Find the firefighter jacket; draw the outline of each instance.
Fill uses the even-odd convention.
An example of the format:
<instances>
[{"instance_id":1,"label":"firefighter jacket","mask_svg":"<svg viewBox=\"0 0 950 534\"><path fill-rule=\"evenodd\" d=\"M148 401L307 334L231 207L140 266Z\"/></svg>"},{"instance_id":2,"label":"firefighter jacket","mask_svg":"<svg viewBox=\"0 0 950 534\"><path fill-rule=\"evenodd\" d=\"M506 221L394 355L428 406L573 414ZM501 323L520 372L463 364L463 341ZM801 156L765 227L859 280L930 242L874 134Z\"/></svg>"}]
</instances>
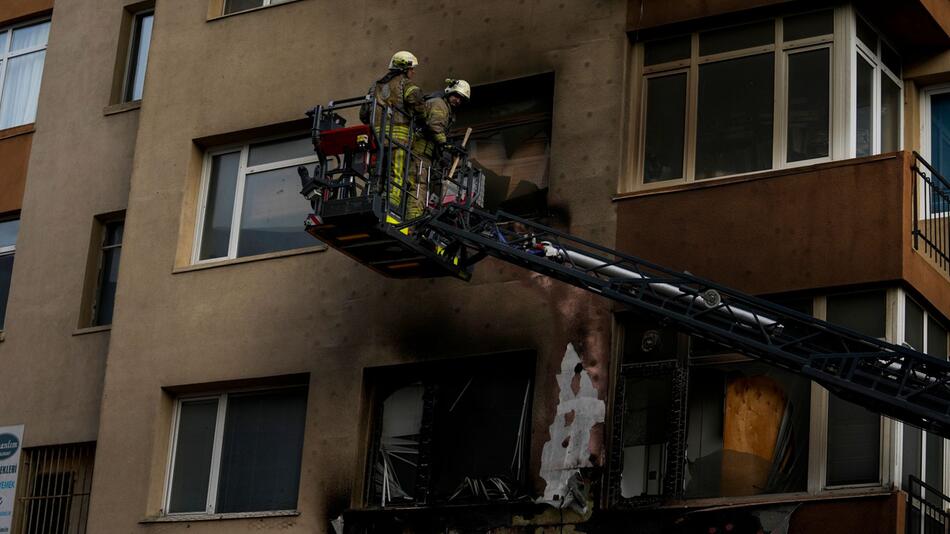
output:
<instances>
[{"instance_id":1,"label":"firefighter jacket","mask_svg":"<svg viewBox=\"0 0 950 534\"><path fill-rule=\"evenodd\" d=\"M455 120L454 111L442 91L427 97L425 101L424 124L421 129L420 135L415 138L419 141L414 142L414 152L429 158L433 157L447 142L447 135Z\"/></svg>"},{"instance_id":2,"label":"firefighter jacket","mask_svg":"<svg viewBox=\"0 0 950 534\"><path fill-rule=\"evenodd\" d=\"M408 125L411 117L422 117L425 112L424 96L420 88L411 82L404 73L397 71L392 71L376 82L369 90L369 94L375 96L380 106L389 106L405 113L393 112L393 125ZM369 124L372 113L372 104L360 107L360 120L365 124ZM382 108L377 108L374 127L378 127L381 121Z\"/></svg>"}]
</instances>

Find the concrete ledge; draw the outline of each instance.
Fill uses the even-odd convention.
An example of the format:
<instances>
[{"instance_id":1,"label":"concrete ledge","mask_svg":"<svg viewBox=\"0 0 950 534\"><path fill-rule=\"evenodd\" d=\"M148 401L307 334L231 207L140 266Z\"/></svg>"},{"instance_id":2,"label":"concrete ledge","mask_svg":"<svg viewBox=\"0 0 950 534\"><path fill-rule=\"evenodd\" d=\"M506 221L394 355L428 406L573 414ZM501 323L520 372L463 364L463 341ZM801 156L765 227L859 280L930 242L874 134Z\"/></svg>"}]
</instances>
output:
<instances>
[{"instance_id":1,"label":"concrete ledge","mask_svg":"<svg viewBox=\"0 0 950 534\"><path fill-rule=\"evenodd\" d=\"M289 250L233 259L226 259L218 261L211 261L179 267L175 267L172 271L173 274L177 274L234 265L285 257L321 252L328 250L326 245L321 244L314 246L305 248Z\"/></svg>"},{"instance_id":2,"label":"concrete ledge","mask_svg":"<svg viewBox=\"0 0 950 534\"><path fill-rule=\"evenodd\" d=\"M73 336L77 336L95 333L109 331L112 329L112 325L110 324L108 325L103 325L91 327L78 328L73 331Z\"/></svg>"},{"instance_id":3,"label":"concrete ledge","mask_svg":"<svg viewBox=\"0 0 950 534\"><path fill-rule=\"evenodd\" d=\"M134 110L140 109L141 105L141 100L134 100L136 101L126 102L106 106L103 110L103 115L108 116L122 113Z\"/></svg>"},{"instance_id":4,"label":"concrete ledge","mask_svg":"<svg viewBox=\"0 0 950 534\"><path fill-rule=\"evenodd\" d=\"M284 511L246 512L236 513L210 514L183 514L148 517L138 522L141 524L164 523L174 523L200 521L233 520L238 519L266 518L271 517L295 517L300 515L300 512L296 510L286 510Z\"/></svg>"}]
</instances>

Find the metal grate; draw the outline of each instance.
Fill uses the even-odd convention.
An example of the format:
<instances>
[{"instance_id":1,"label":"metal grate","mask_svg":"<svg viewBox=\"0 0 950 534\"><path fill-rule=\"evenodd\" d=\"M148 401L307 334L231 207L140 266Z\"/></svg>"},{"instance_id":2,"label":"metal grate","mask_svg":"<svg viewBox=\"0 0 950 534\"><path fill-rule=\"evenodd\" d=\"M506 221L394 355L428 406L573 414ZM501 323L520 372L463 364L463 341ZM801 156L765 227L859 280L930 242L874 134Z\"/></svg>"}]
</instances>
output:
<instances>
[{"instance_id":1,"label":"metal grate","mask_svg":"<svg viewBox=\"0 0 950 534\"><path fill-rule=\"evenodd\" d=\"M925 483L911 474L909 478L906 532L910 534L947 534L950 530L950 513L946 512L950 504L950 498L935 488Z\"/></svg>"},{"instance_id":2,"label":"metal grate","mask_svg":"<svg viewBox=\"0 0 950 534\"><path fill-rule=\"evenodd\" d=\"M95 442L30 448L22 450L23 459L18 483L13 532L17 534L85 534L89 510L89 498L91 489L95 449Z\"/></svg>"}]
</instances>

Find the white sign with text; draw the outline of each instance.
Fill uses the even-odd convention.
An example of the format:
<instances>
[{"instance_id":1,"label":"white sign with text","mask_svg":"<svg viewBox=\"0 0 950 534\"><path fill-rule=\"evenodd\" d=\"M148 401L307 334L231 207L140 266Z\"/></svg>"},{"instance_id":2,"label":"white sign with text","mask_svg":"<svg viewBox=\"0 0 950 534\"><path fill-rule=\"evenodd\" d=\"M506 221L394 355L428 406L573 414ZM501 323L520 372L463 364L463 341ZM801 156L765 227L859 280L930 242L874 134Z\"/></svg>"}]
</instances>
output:
<instances>
[{"instance_id":1,"label":"white sign with text","mask_svg":"<svg viewBox=\"0 0 950 534\"><path fill-rule=\"evenodd\" d=\"M15 501L20 452L24 427L22 424L14 426L0 427L0 534L9 534L12 527L12 518Z\"/></svg>"}]
</instances>

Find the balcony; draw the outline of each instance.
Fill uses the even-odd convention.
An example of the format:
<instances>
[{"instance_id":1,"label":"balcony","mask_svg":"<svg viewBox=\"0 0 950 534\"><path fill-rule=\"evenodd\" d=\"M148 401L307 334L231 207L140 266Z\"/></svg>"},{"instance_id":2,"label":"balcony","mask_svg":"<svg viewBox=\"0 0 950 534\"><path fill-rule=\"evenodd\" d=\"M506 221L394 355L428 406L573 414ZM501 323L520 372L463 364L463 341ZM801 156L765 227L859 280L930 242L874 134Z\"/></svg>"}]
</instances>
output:
<instances>
[{"instance_id":1,"label":"balcony","mask_svg":"<svg viewBox=\"0 0 950 534\"><path fill-rule=\"evenodd\" d=\"M920 156L910 152L899 152L703 182L623 195L617 199L617 246L621 250L676 269L684 270L757 295L887 282L904 281L945 314L950 316L950 298L947 254L949 229L947 216L921 215L926 202L940 207L938 194L947 192Z\"/></svg>"}]
</instances>

